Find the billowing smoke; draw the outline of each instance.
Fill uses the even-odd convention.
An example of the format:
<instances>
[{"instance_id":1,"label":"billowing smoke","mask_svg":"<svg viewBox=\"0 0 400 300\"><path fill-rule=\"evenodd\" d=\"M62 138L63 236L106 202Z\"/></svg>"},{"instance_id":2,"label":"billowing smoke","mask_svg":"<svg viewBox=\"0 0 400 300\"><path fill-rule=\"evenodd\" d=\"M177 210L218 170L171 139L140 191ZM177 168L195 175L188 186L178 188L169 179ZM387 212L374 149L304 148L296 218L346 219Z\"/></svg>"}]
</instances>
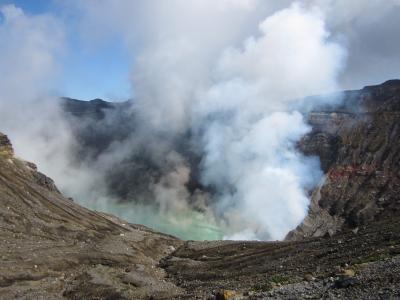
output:
<instances>
[{"instance_id":1,"label":"billowing smoke","mask_svg":"<svg viewBox=\"0 0 400 300\"><path fill-rule=\"evenodd\" d=\"M317 162L298 153L294 145L309 129L298 111L299 100L308 95L328 92L337 88L336 79L343 64L344 52L338 45L328 40L330 36L325 27L323 12L314 7L305 8L295 4L264 19L257 17L255 1L224 1L212 9L213 5L207 1L177 1L161 2L157 8L139 1L140 13L149 14L158 21L149 24L147 19L131 25L155 34L147 36L142 49L136 49L136 62L133 73L133 83L136 97L134 107L140 120L137 124L142 142L146 144L152 161L164 161L164 176L154 185L155 197L163 214L180 214L197 205L186 188L190 173L189 162L175 152L174 143L176 137L190 131L196 150L203 157L200 165L201 183L215 192L211 195L201 195L196 200L212 197L214 201L201 200L203 210L213 212L212 223L217 224L228 238L238 238L281 239L305 217L308 205L308 192L321 176ZM127 44L143 39L132 30L123 33ZM254 26L258 30L250 37L248 26ZM108 12L123 8L111 3ZM125 12L119 10L118 17ZM126 29L126 24L122 24L122 29Z\"/></svg>"},{"instance_id":2,"label":"billowing smoke","mask_svg":"<svg viewBox=\"0 0 400 300\"><path fill-rule=\"evenodd\" d=\"M34 16L25 14L20 8L13 5L7 5L0 8L0 71L2 75L0 81L0 130L10 136L17 155L24 159L38 164L40 170L54 178L62 189L74 195L81 195L86 196L90 190L99 191L102 185L98 183L102 178L94 169L88 168L83 169L74 164L73 153L77 146L77 142L66 121L61 110L59 97L56 93L64 55L67 50L66 45L65 29L62 22L49 14L45 14Z\"/></svg>"},{"instance_id":3,"label":"billowing smoke","mask_svg":"<svg viewBox=\"0 0 400 300\"><path fill-rule=\"evenodd\" d=\"M0 68L1 72L0 91L1 130L10 135L14 142L17 153L26 159L44 162L42 168L47 169L45 161L50 160L58 161L59 165L66 164L67 159L63 150L70 146L70 139L58 112L58 107L51 95L51 87L55 85L58 65L58 61L62 54L64 46L64 36L62 24L50 15L28 16L20 9L12 5L1 7L0 36Z\"/></svg>"},{"instance_id":4,"label":"billowing smoke","mask_svg":"<svg viewBox=\"0 0 400 300\"><path fill-rule=\"evenodd\" d=\"M335 80L343 62L344 51L337 45L327 41L329 35L324 26L323 17L319 11L313 10L306 11L298 5L294 5L289 8L276 13L260 23L258 36L247 38L242 45L225 49L215 62L210 74L210 84L193 95L190 109L194 128L199 130L199 146L204 152L202 164L202 180L204 184L214 186L217 192L217 203L215 207L217 213L226 224L225 232L229 234L228 238L238 238L281 239L305 217L308 205L307 192L320 177L318 164L301 156L295 149L295 144L309 129L304 122L302 115L295 110L296 102L307 95L329 91L336 88Z\"/></svg>"},{"instance_id":5,"label":"billowing smoke","mask_svg":"<svg viewBox=\"0 0 400 300\"><path fill-rule=\"evenodd\" d=\"M132 53L132 72L133 100L130 105L107 113L104 119L95 122L81 119L67 120L51 95L58 82L54 82L65 47L63 23L50 15L28 16L14 6L2 7L3 19L0 24L0 68L10 74L9 78L0 80L1 130L9 134L13 140L18 154L39 164L39 168L55 179L63 191L84 205L116 214L134 223L141 223L190 239L281 239L305 217L309 202L309 193L322 177L317 158L303 156L296 148L296 143L310 130L303 115L319 103L310 102L322 98L304 98L309 95L324 94L340 88L338 82L349 84L349 78L355 78L356 84L364 80L353 51L347 56L351 71L346 73L346 49L357 49L361 46L346 25L355 21L363 29L371 26L355 8L346 1L307 1L296 3L292 1L229 0L113 1L109 0L93 1L67 1L68 10L76 14L81 35L89 45L118 40ZM112 132L111 142L95 154L83 151L75 132L92 127L97 132ZM388 0L378 18L385 16L399 3ZM124 192L127 186L134 192ZM377 3L370 5L372 12ZM338 99L324 98L328 102Z\"/></svg>"}]
</instances>

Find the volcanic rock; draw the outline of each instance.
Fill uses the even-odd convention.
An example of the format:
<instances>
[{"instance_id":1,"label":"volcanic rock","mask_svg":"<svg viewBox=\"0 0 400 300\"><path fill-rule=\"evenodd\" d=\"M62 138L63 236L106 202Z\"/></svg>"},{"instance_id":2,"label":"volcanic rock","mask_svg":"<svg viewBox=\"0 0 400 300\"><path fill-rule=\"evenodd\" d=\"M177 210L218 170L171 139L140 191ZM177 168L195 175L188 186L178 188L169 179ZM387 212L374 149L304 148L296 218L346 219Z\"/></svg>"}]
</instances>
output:
<instances>
[{"instance_id":1,"label":"volcanic rock","mask_svg":"<svg viewBox=\"0 0 400 300\"><path fill-rule=\"evenodd\" d=\"M11 144L7 136L1 133L0 134L0 156L11 158L13 155L13 149Z\"/></svg>"},{"instance_id":2,"label":"volcanic rock","mask_svg":"<svg viewBox=\"0 0 400 300\"><path fill-rule=\"evenodd\" d=\"M133 225L102 213L90 211L63 197L51 179L35 170L32 165L13 157L11 144L4 135L0 134L0 222L0 299L136 299L150 297L169 298L180 293L180 288L169 282L164 282L165 272L157 266L159 260L171 252L171 246L178 247L182 242L173 237L157 233L143 226ZM129 274L124 273L125 268L141 264L142 270L135 269ZM151 278L151 284L138 284L138 277L143 283L146 278Z\"/></svg>"},{"instance_id":3,"label":"volcanic rock","mask_svg":"<svg viewBox=\"0 0 400 300\"><path fill-rule=\"evenodd\" d=\"M367 224L373 220L377 220L399 214L400 210L400 203L398 196L400 192L400 129L400 80L391 80L381 85L366 87L359 91L343 92L343 104L333 110L314 111L309 114L309 122L313 129L299 144L299 148L306 154L319 156L325 174L325 178L313 193L308 216L299 227L288 235L288 239L301 239L305 237L330 235L345 228L356 228Z\"/></svg>"},{"instance_id":4,"label":"volcanic rock","mask_svg":"<svg viewBox=\"0 0 400 300\"><path fill-rule=\"evenodd\" d=\"M314 129L298 144L304 153L320 156L326 178L313 193L309 214L302 224L288 236L289 240L281 242L183 241L171 236L159 233L140 225L134 225L107 214L88 210L69 200L60 193L52 180L38 171L36 165L15 158L11 143L4 134L0 134L0 299L186 299L207 298L219 291L232 291L244 299L342 298L357 299L400 299L400 220L398 195L400 191L400 151L399 147L400 81L390 81L380 85L343 93L343 105L334 109L327 107L310 113L309 122ZM91 104L101 109L85 110L95 122L103 122L101 113L112 109L99 100ZM313 274L314 281L304 281L304 274ZM104 148L110 142L108 132L104 137ZM338 265L345 273L338 276L335 270ZM80 117L78 108L74 117Z\"/></svg>"},{"instance_id":5,"label":"volcanic rock","mask_svg":"<svg viewBox=\"0 0 400 300\"><path fill-rule=\"evenodd\" d=\"M349 229L329 238L312 238L301 241L273 242L238 242L226 241L204 242L185 242L164 234L155 232L143 226L130 224L113 216L88 210L67 199L52 185L48 184L50 179L38 180L37 176L41 177L32 165L13 157L11 145L2 135L1 149L7 149L7 155L0 155L0 287L0 299L182 299L209 298L213 291L224 291L223 298L239 296L243 299L256 299L331 298L374 299L381 297L392 298L400 297L400 216L374 221L362 227L356 235ZM356 277L336 278L332 284L337 289L328 289L327 283L332 275L332 270L337 265L357 270ZM313 274L316 280L308 282L303 280L303 273Z\"/></svg>"}]
</instances>

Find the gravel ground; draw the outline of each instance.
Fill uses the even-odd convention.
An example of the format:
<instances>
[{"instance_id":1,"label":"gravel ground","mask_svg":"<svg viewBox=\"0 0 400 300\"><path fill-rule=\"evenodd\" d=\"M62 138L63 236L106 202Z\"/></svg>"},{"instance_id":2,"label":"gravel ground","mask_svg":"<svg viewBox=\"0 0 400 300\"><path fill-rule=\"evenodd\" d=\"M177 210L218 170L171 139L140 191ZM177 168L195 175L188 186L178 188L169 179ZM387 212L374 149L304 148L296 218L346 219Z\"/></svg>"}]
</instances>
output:
<instances>
[{"instance_id":1,"label":"gravel ground","mask_svg":"<svg viewBox=\"0 0 400 300\"><path fill-rule=\"evenodd\" d=\"M231 242L227 241L213 242L187 242L161 262L167 272L170 280L185 290L187 298L205 298L216 299L225 292L224 299L300 299L304 298L319 299L337 299L341 298L354 299L400 299L400 216L371 224L358 230L343 232L331 237L313 238L295 242Z\"/></svg>"}]
</instances>

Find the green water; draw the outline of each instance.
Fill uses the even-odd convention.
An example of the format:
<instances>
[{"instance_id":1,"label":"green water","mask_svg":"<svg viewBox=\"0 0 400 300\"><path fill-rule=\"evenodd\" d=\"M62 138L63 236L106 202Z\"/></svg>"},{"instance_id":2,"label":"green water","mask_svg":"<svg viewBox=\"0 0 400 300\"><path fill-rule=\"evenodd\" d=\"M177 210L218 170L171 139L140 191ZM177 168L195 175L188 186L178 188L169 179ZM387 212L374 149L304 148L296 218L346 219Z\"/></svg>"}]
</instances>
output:
<instances>
[{"instance_id":1,"label":"green water","mask_svg":"<svg viewBox=\"0 0 400 300\"><path fill-rule=\"evenodd\" d=\"M141 206L130 203L125 204L109 203L102 205L90 205L92 209L98 210L113 214L131 223L144 225L161 232L172 235L184 240L219 240L223 238L224 234L223 230L217 225L213 218L196 210L190 209L178 212L169 212L161 215L156 209L148 206Z\"/></svg>"},{"instance_id":2,"label":"green water","mask_svg":"<svg viewBox=\"0 0 400 300\"><path fill-rule=\"evenodd\" d=\"M147 226L159 231L173 235L185 240L217 240L222 239L223 235L224 235L221 229L212 222L201 213L196 211L187 211L178 213L174 215L170 213L166 215L161 215L156 212L149 211L144 214L142 209L138 209L138 214L132 218L136 222Z\"/></svg>"}]
</instances>

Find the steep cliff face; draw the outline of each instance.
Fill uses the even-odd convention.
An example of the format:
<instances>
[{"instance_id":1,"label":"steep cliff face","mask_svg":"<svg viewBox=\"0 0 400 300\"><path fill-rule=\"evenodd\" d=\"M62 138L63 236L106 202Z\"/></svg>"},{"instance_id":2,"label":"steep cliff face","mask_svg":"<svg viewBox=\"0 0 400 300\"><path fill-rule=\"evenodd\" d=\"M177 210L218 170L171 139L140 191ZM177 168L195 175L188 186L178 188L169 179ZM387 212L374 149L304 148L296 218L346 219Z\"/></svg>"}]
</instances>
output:
<instances>
[{"instance_id":1,"label":"steep cliff face","mask_svg":"<svg viewBox=\"0 0 400 300\"><path fill-rule=\"evenodd\" d=\"M328 233L332 234L345 228L357 228L367 224L372 221L399 214L400 206L400 148L400 80L392 80L381 85L366 87L359 91L344 92L343 105L334 109L309 113L309 122L312 126L312 132L302 139L299 145L300 149L307 154L319 156L325 175L324 180L313 194L309 214L302 224L294 231L288 235L288 239L299 239L309 236L320 236Z\"/></svg>"}]
</instances>

